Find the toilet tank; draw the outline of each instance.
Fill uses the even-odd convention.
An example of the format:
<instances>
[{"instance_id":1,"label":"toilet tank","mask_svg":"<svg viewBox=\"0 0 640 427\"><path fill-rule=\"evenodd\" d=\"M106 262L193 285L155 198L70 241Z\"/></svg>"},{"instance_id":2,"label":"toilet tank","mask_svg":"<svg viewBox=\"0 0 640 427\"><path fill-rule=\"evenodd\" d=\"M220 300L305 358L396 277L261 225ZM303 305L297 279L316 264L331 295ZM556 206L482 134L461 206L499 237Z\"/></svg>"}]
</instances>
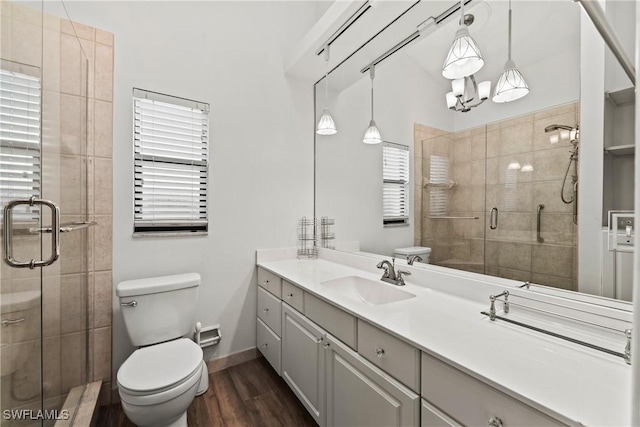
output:
<instances>
[{"instance_id":1,"label":"toilet tank","mask_svg":"<svg viewBox=\"0 0 640 427\"><path fill-rule=\"evenodd\" d=\"M196 273L183 274L125 281L116 285L116 293L119 299L126 329L133 345L138 346L150 345L184 336L193 332L195 323L195 312L198 296L198 290L201 280L200 275Z\"/></svg>"}]
</instances>

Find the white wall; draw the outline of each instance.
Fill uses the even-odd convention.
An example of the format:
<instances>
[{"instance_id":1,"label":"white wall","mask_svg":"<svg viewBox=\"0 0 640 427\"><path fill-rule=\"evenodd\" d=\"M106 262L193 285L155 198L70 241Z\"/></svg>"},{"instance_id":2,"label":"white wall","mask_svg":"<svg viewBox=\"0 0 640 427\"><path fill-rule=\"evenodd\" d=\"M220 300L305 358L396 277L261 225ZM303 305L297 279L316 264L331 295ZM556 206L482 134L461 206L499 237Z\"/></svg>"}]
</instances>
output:
<instances>
[{"instance_id":1,"label":"white wall","mask_svg":"<svg viewBox=\"0 0 640 427\"><path fill-rule=\"evenodd\" d=\"M311 26L316 16L316 5L312 2L69 2L67 6L73 19L115 33L114 132L114 285L123 280L193 271L202 274L202 283L196 315L204 325L221 322L223 339L214 351L205 353L205 358L219 357L255 346L255 249L296 245L295 225L298 217L311 214L313 207L312 179L313 157L312 123L313 117L312 87L310 83L288 80L284 77L283 64L287 51ZM161 238L133 238L132 99L133 86L210 103L210 231L207 237ZM117 299L114 294L113 349L114 374L132 349L124 328Z\"/></svg>"},{"instance_id":2,"label":"white wall","mask_svg":"<svg viewBox=\"0 0 640 427\"><path fill-rule=\"evenodd\" d=\"M337 240L341 242L359 240L363 251L391 255L394 248L413 246L413 205L410 209L410 226L383 227L382 210L382 145L365 145L362 140L370 119L370 79L367 73L360 80L337 95L331 93L329 106L339 132L331 136L317 136L316 141L316 216L327 216L336 219L335 231ZM452 117L449 111L440 104L429 100L438 90L425 71L404 55L397 55L376 67L375 90L375 119L383 140L408 145L413 154L413 122L440 128L452 127ZM324 105L324 85L318 87L317 102L317 114L321 116ZM414 183L410 181L409 188L413 191ZM412 165L411 180L414 175Z\"/></svg>"}]
</instances>

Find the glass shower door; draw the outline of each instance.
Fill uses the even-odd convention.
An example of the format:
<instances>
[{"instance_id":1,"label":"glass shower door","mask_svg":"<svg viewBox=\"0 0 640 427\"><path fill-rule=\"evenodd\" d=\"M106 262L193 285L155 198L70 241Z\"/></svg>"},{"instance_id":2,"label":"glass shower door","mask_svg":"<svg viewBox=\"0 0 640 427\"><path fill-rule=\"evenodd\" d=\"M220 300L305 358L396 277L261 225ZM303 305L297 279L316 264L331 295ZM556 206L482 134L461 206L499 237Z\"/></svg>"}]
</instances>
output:
<instances>
[{"instance_id":1,"label":"glass shower door","mask_svg":"<svg viewBox=\"0 0 640 427\"><path fill-rule=\"evenodd\" d=\"M9 212L2 214L2 243L4 260L0 268L2 317L1 392L1 425L53 425L56 417L74 417L73 408L63 412L63 406L72 389L87 383L88 312L87 307L89 284L87 240L88 201L87 186L89 167L87 162L88 64L86 54L69 21L56 17L64 14L62 4L55 2L35 2L25 6L3 0L1 7L0 84L0 192L2 208L12 207L16 200L39 199L17 205ZM59 208L60 216L56 218L48 207L37 200L51 201ZM53 259L57 246L60 250L60 259ZM77 389L71 396L78 396Z\"/></svg>"},{"instance_id":2,"label":"glass shower door","mask_svg":"<svg viewBox=\"0 0 640 427\"><path fill-rule=\"evenodd\" d=\"M486 133L485 126L461 132L442 132L437 136L422 141L422 245L432 249L431 264L479 273L483 273L485 268L485 171L485 159Z\"/></svg>"}]
</instances>

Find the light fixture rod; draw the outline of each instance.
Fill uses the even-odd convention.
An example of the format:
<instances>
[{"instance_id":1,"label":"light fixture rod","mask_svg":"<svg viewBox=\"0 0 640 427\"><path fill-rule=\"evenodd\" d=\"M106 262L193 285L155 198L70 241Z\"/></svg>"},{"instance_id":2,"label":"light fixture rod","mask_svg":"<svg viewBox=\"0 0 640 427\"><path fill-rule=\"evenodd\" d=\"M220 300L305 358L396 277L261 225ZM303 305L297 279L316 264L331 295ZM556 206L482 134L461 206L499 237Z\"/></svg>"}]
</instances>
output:
<instances>
[{"instance_id":1,"label":"light fixture rod","mask_svg":"<svg viewBox=\"0 0 640 427\"><path fill-rule=\"evenodd\" d=\"M371 64L369 71L370 71L371 87L371 119L373 122L374 118L374 88L375 68L375 64Z\"/></svg>"},{"instance_id":2,"label":"light fixture rod","mask_svg":"<svg viewBox=\"0 0 640 427\"><path fill-rule=\"evenodd\" d=\"M509 7L508 28L508 60L511 61L512 41L512 17L511 0L509 0Z\"/></svg>"},{"instance_id":3,"label":"light fixture rod","mask_svg":"<svg viewBox=\"0 0 640 427\"><path fill-rule=\"evenodd\" d=\"M636 85L636 71L632 61L625 51L619 39L610 24L602 8L596 1L586 0L577 0L581 5L608 46L617 59L634 86Z\"/></svg>"},{"instance_id":4,"label":"light fixture rod","mask_svg":"<svg viewBox=\"0 0 640 427\"><path fill-rule=\"evenodd\" d=\"M329 70L330 50L330 46L326 45L324 50L325 54L324 53L326 65L325 80L325 108L328 109L328 80Z\"/></svg>"}]
</instances>

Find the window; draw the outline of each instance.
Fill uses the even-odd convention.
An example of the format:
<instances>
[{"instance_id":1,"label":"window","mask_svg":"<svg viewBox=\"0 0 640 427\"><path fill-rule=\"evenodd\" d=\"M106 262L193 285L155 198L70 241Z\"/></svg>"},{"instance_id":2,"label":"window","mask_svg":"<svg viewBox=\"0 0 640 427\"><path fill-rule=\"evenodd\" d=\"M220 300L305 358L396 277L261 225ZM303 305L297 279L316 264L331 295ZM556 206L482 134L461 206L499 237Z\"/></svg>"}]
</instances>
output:
<instances>
[{"instance_id":1,"label":"window","mask_svg":"<svg viewBox=\"0 0 640 427\"><path fill-rule=\"evenodd\" d=\"M41 93L40 78L34 75L26 74L14 70L19 69L24 72L26 67L6 61L2 61L0 72L0 203L4 206L10 201L16 199L27 199L34 196L39 198L40 192L40 179ZM13 211L13 221L31 222L40 220L38 207L18 206ZM0 217L4 214L0 210Z\"/></svg>"},{"instance_id":2,"label":"window","mask_svg":"<svg viewBox=\"0 0 640 427\"><path fill-rule=\"evenodd\" d=\"M409 181L409 146L386 142L383 144L383 225L402 225L408 223L409 199L408 187Z\"/></svg>"},{"instance_id":3,"label":"window","mask_svg":"<svg viewBox=\"0 0 640 427\"><path fill-rule=\"evenodd\" d=\"M134 90L134 234L163 233L206 233L208 229L207 202L208 149L208 122L209 104L174 97L138 89Z\"/></svg>"}]
</instances>

